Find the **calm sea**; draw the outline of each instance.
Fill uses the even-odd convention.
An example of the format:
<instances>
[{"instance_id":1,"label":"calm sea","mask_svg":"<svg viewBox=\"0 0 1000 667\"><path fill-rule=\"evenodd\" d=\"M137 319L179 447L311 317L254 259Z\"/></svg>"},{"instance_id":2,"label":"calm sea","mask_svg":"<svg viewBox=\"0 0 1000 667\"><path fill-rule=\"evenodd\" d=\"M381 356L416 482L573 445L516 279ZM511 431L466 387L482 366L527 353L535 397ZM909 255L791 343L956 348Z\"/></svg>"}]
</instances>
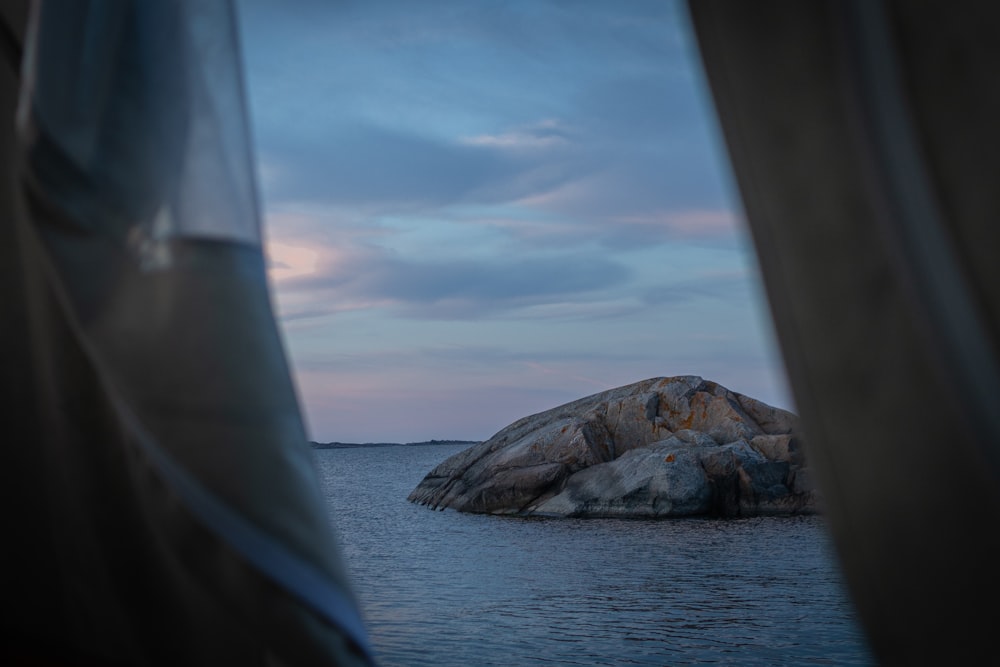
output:
<instances>
[{"instance_id":1,"label":"calm sea","mask_svg":"<svg viewBox=\"0 0 1000 667\"><path fill-rule=\"evenodd\" d=\"M453 444L321 450L315 452L329 508L381 666L464 667L554 665L874 665L846 595L821 518L649 521L524 519L434 511L406 502L407 495L433 466L462 447Z\"/></svg>"}]
</instances>

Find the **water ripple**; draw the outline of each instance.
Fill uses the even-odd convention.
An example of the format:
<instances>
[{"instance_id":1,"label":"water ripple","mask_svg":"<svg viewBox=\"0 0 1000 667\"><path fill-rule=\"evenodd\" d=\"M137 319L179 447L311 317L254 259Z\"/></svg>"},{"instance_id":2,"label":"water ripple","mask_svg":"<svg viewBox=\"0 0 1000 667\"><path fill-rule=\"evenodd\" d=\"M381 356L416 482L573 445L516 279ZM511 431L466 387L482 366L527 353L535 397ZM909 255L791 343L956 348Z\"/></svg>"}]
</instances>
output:
<instances>
[{"instance_id":1,"label":"water ripple","mask_svg":"<svg viewBox=\"0 0 1000 667\"><path fill-rule=\"evenodd\" d=\"M781 519L648 521L524 519L437 512L407 503L406 496L430 468L458 449L453 445L323 450L316 453L327 502L379 660L384 667L528 665L681 665L704 664L759 665L874 665L846 597L822 520L815 517Z\"/></svg>"}]
</instances>

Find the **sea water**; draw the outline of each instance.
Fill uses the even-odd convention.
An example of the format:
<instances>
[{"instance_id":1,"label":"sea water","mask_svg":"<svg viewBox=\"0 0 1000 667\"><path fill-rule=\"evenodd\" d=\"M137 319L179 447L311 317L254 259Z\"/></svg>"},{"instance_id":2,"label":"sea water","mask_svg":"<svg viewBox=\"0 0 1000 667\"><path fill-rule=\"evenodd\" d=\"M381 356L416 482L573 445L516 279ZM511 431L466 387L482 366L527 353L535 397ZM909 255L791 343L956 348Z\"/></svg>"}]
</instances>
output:
<instances>
[{"instance_id":1,"label":"sea water","mask_svg":"<svg viewBox=\"0 0 1000 667\"><path fill-rule=\"evenodd\" d=\"M870 665L874 663L849 600L821 517L764 518L733 520L692 519L670 520L532 519L435 511L407 502L406 497L432 467L463 447L455 444L316 450L315 454L328 508L380 666L464 667L554 665Z\"/></svg>"}]
</instances>

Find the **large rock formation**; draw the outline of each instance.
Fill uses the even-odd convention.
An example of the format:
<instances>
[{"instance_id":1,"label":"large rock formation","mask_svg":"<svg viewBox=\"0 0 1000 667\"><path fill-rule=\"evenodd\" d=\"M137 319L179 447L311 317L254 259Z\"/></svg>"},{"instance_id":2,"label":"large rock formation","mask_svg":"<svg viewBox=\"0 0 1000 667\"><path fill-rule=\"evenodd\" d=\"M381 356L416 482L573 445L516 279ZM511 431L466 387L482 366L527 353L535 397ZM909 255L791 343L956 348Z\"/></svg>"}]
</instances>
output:
<instances>
[{"instance_id":1,"label":"large rock formation","mask_svg":"<svg viewBox=\"0 0 1000 667\"><path fill-rule=\"evenodd\" d=\"M433 469L411 493L408 500L435 508L452 508L466 512L551 516L654 517L703 515L744 516L817 512L819 499L799 448L797 416L694 376L650 379L599 393L517 421L489 439L452 456Z\"/></svg>"}]
</instances>

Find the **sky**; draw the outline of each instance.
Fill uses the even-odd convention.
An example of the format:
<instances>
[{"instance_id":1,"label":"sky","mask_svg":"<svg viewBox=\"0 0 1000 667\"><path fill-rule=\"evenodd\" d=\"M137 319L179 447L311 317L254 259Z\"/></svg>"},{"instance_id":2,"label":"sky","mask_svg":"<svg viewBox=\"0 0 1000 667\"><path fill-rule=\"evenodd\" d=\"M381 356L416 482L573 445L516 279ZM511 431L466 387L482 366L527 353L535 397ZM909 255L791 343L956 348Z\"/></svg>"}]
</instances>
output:
<instances>
[{"instance_id":1,"label":"sky","mask_svg":"<svg viewBox=\"0 0 1000 667\"><path fill-rule=\"evenodd\" d=\"M272 295L311 440L327 442L413 442L434 439L483 440L518 419L588 395L651 377L694 374L779 407L794 410L760 282L759 271L684 5L673 1L602 2L441 0L360 2L237 0Z\"/></svg>"}]
</instances>

